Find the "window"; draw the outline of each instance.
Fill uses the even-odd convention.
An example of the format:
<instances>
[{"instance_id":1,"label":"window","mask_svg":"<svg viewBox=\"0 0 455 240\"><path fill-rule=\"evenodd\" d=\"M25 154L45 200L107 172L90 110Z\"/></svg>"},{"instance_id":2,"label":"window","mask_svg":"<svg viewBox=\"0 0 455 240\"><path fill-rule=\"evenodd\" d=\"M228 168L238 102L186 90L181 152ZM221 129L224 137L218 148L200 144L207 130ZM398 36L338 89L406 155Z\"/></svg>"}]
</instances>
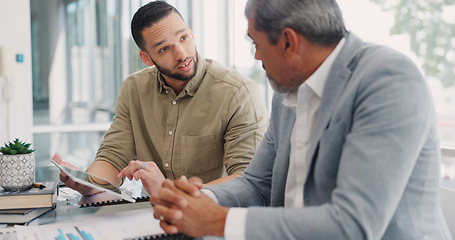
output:
<instances>
[{"instance_id":1,"label":"window","mask_svg":"<svg viewBox=\"0 0 455 240\"><path fill-rule=\"evenodd\" d=\"M54 153L59 153L67 160L83 168L87 167L93 159L102 139L112 120L115 110L116 100L123 80L131 73L145 67L137 56L138 49L130 36L130 22L131 16L142 3L137 0L126 1L120 0L63 0L42 2L31 1L32 27L32 49L34 116L34 144L37 163L37 182L50 178L49 173L54 168L48 163Z\"/></svg>"},{"instance_id":2,"label":"window","mask_svg":"<svg viewBox=\"0 0 455 240\"><path fill-rule=\"evenodd\" d=\"M233 49L234 59L232 67L256 81L262 91L263 98L266 102L266 106L270 109L271 102L273 91L268 84L265 71L262 67L262 63L254 58L255 53L255 49L250 38L247 36L247 20L244 14L244 10L247 0L236 0L234 4L233 14L231 20L234 26L232 33L233 39Z\"/></svg>"}]
</instances>

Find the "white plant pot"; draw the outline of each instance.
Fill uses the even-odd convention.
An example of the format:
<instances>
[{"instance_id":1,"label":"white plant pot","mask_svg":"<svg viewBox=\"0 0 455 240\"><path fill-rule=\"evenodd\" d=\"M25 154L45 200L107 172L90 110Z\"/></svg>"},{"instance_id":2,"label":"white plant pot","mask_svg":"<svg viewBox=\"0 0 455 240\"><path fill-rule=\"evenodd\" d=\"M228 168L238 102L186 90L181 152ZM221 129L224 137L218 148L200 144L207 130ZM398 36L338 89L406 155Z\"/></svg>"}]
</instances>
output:
<instances>
[{"instance_id":1,"label":"white plant pot","mask_svg":"<svg viewBox=\"0 0 455 240\"><path fill-rule=\"evenodd\" d=\"M29 189L32 185L34 181L35 177L35 156L33 152L29 154L24 154L10 155L0 154L0 183L3 188L8 191L23 190Z\"/></svg>"}]
</instances>

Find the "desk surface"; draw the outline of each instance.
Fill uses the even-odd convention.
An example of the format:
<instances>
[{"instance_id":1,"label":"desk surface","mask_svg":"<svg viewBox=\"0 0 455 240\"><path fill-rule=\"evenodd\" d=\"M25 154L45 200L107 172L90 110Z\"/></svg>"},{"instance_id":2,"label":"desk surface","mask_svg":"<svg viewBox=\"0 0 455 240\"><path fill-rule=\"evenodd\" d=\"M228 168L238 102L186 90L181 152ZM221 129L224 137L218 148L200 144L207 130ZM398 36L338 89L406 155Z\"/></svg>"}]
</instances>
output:
<instances>
[{"instance_id":1,"label":"desk surface","mask_svg":"<svg viewBox=\"0 0 455 240\"><path fill-rule=\"evenodd\" d=\"M59 191L59 195L57 201L56 208L49 212L30 222L29 226L35 226L56 223L71 221L74 221L84 216L88 216L93 215L111 213L121 211L131 210L145 208L151 208L150 202L132 203L128 203L115 205L95 207L83 207L82 209L78 203L79 203L81 196L77 194L72 194L73 190L69 189L65 187L61 187Z\"/></svg>"},{"instance_id":2,"label":"desk surface","mask_svg":"<svg viewBox=\"0 0 455 240\"><path fill-rule=\"evenodd\" d=\"M159 221L153 218L153 211L150 202L126 203L103 206L80 207L78 203L81 197L79 194L67 194L68 190L63 187L60 190L56 208L34 220L26 227L19 227L7 226L5 230L11 232L7 234L15 234L7 236L0 234L0 239L12 239L25 238L24 231L33 238L46 239L51 239L44 236L55 235L55 230L64 231L69 230L66 226L70 225L73 229L79 227L86 228L93 227L103 231L107 235L120 233L114 238L129 239L146 239L138 236L148 236L151 234L157 234L161 236L163 232L159 225ZM192 239L183 235L171 235L163 239ZM92 239L100 239L96 237Z\"/></svg>"}]
</instances>

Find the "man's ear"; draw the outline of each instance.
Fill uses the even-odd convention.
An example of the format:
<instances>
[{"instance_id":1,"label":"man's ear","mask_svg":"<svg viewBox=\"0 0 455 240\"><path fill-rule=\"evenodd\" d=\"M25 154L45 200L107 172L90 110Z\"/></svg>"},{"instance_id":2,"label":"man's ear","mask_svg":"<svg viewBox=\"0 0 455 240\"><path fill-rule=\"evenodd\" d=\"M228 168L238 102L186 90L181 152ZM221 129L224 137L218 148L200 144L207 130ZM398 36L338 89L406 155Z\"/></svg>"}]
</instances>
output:
<instances>
[{"instance_id":1,"label":"man's ear","mask_svg":"<svg viewBox=\"0 0 455 240\"><path fill-rule=\"evenodd\" d=\"M298 39L298 35L293 29L289 28L285 28L281 33L281 38L280 36L282 42L280 46L286 53L296 53L298 50L298 43L299 45Z\"/></svg>"},{"instance_id":2,"label":"man's ear","mask_svg":"<svg viewBox=\"0 0 455 240\"><path fill-rule=\"evenodd\" d=\"M139 54L142 61L145 65L149 66L153 66L154 64L149 55L145 51L141 50L140 50Z\"/></svg>"}]
</instances>

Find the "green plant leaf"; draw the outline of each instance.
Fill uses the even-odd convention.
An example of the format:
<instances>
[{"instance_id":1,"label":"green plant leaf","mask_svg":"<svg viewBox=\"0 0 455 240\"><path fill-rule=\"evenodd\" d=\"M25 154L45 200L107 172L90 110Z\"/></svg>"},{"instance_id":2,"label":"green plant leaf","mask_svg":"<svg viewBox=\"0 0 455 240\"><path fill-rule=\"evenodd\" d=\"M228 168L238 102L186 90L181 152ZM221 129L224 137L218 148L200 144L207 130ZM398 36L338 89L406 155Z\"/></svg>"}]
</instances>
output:
<instances>
[{"instance_id":1,"label":"green plant leaf","mask_svg":"<svg viewBox=\"0 0 455 240\"><path fill-rule=\"evenodd\" d=\"M13 142L5 143L5 147L1 147L0 150L3 154L7 154L11 155L18 154L28 154L33 152L36 150L29 148L31 147L31 143L28 143L20 141L17 137Z\"/></svg>"}]
</instances>

